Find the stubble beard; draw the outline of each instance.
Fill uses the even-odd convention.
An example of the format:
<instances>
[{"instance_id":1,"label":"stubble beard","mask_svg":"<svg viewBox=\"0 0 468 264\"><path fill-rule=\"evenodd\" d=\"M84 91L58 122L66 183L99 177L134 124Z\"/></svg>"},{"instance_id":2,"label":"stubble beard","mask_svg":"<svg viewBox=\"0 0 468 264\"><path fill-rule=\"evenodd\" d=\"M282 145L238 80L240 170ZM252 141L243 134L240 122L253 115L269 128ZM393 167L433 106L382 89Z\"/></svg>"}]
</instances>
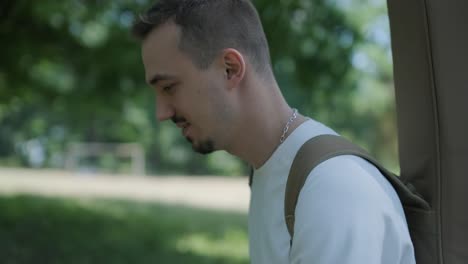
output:
<instances>
[{"instance_id":1,"label":"stubble beard","mask_svg":"<svg viewBox=\"0 0 468 264\"><path fill-rule=\"evenodd\" d=\"M200 153L201 154L209 154L215 151L214 145L214 141L210 139L204 140L197 144L195 144L191 138L187 137L186 138L192 145L192 149L196 152ZM187 122L187 121L184 117L174 115L171 119L172 119L173 123L176 124L180 122Z\"/></svg>"},{"instance_id":2,"label":"stubble beard","mask_svg":"<svg viewBox=\"0 0 468 264\"><path fill-rule=\"evenodd\" d=\"M192 144L192 149L196 152L202 154L209 154L215 151L214 144L213 140L209 139L202 141L201 141L197 144L196 144L189 138L186 139Z\"/></svg>"}]
</instances>

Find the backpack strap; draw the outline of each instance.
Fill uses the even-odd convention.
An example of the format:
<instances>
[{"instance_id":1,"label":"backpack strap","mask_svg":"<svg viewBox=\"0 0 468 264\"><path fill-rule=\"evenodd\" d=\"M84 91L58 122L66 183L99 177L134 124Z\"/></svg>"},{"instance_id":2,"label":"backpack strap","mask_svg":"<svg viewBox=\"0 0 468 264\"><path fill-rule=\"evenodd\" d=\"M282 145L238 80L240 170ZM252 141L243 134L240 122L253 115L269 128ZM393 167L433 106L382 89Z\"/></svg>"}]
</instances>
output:
<instances>
[{"instance_id":1,"label":"backpack strap","mask_svg":"<svg viewBox=\"0 0 468 264\"><path fill-rule=\"evenodd\" d=\"M415 205L415 207L429 209L429 204L413 191L415 190L411 186L407 186L395 175L387 170L369 155L365 150L342 137L334 135L320 135L310 139L300 148L295 157L290 170L286 186L285 198L284 205L285 209L284 213L287 226L291 239L291 244L294 233L295 210L299 194L308 176L313 169L322 162L336 156L343 155L354 155L365 159L377 167L392 185L398 194L402 203Z\"/></svg>"}]
</instances>

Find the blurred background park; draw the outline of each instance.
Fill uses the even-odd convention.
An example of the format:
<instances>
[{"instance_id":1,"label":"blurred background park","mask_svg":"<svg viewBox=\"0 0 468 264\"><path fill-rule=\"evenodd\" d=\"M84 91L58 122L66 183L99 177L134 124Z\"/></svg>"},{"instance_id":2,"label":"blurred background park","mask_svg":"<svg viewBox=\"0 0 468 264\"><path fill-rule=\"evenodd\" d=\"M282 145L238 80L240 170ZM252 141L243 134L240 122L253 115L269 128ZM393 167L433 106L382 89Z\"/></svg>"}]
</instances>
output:
<instances>
[{"instance_id":1,"label":"blurred background park","mask_svg":"<svg viewBox=\"0 0 468 264\"><path fill-rule=\"evenodd\" d=\"M248 263L246 216L248 196L248 165L222 151L206 156L195 154L173 123L156 123L153 91L145 84L139 43L130 36L129 30L136 15L151 4L151 0L75 0L51 1L3 0L0 5L0 185L0 263ZM261 17L270 46L273 67L280 86L289 103L305 114L324 123L363 146L393 171L398 172L396 126L390 38L386 0L253 0ZM174 204L164 200L163 186L167 193L206 193L209 199L221 201L214 206L202 199L200 203L187 203L198 197L174 198ZM77 181L83 178L91 181L96 178L107 180L103 188ZM223 203L223 195L231 195L242 204ZM221 190L226 187L226 192L210 197L213 188ZM90 195L75 195L73 186ZM62 185L55 185L61 178L72 179ZM155 189L143 190L145 186L156 185ZM122 185L134 191L122 191ZM176 189L182 185L193 189ZM44 197L44 193L58 194ZM238 187L245 182L245 189Z\"/></svg>"}]
</instances>

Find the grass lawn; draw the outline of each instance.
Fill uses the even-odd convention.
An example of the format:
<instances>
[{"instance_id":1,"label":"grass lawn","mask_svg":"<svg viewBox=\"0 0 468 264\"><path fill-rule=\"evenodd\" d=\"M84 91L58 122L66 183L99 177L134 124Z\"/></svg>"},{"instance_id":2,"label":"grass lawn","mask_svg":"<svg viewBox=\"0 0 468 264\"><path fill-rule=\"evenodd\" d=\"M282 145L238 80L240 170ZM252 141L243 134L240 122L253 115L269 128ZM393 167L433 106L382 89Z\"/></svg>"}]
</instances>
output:
<instances>
[{"instance_id":1,"label":"grass lawn","mask_svg":"<svg viewBox=\"0 0 468 264\"><path fill-rule=\"evenodd\" d=\"M142 263L230 263L235 264L248 263L246 215L226 212L213 211L146 203L112 200L47 198L32 196L18 196L10 197L0 196L0 263L11 264L45 263L49 264L84 263Z\"/></svg>"}]
</instances>

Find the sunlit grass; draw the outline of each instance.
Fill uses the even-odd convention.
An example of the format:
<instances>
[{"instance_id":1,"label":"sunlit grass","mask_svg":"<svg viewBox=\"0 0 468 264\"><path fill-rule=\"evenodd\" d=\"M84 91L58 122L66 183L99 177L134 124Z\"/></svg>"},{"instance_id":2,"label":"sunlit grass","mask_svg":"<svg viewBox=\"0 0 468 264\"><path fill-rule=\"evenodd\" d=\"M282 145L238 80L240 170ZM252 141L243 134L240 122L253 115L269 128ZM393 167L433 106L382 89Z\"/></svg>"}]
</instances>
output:
<instances>
[{"instance_id":1,"label":"sunlit grass","mask_svg":"<svg viewBox=\"0 0 468 264\"><path fill-rule=\"evenodd\" d=\"M194 233L181 237L176 244L176 248L181 252L188 252L205 256L225 258L235 259L241 261L248 261L248 249L246 241L248 240L244 229L227 229L223 236L219 238L214 237L206 233Z\"/></svg>"},{"instance_id":2,"label":"sunlit grass","mask_svg":"<svg viewBox=\"0 0 468 264\"><path fill-rule=\"evenodd\" d=\"M0 197L0 255L1 263L176 263L230 263L235 264L248 263L246 224L246 215L240 214L196 209L135 202L88 199L84 200L46 198L26 196Z\"/></svg>"}]
</instances>

